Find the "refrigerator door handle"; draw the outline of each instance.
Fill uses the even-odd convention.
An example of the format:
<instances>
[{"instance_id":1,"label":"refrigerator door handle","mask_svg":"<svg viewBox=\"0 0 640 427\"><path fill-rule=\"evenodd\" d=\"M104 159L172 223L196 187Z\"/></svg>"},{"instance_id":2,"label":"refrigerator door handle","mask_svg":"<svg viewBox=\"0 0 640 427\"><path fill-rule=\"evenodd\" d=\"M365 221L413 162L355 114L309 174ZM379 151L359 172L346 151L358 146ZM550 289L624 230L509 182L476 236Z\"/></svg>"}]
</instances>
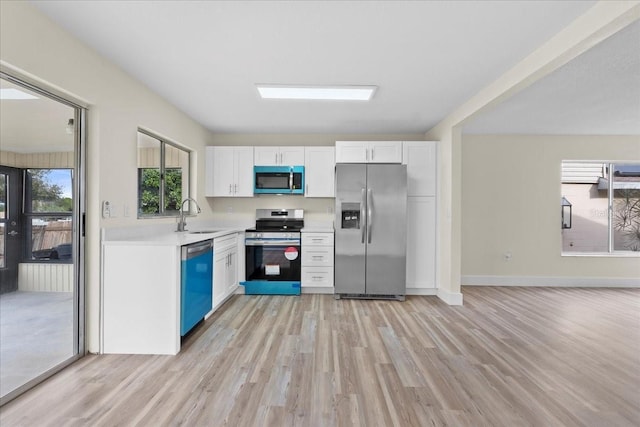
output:
<instances>
[{"instance_id":1,"label":"refrigerator door handle","mask_svg":"<svg viewBox=\"0 0 640 427\"><path fill-rule=\"evenodd\" d=\"M360 215L361 237L361 243L364 244L365 242L365 227L363 223L365 213L364 213L366 201L365 196L365 188L361 188L361 196Z\"/></svg>"},{"instance_id":2,"label":"refrigerator door handle","mask_svg":"<svg viewBox=\"0 0 640 427\"><path fill-rule=\"evenodd\" d=\"M372 203L372 190L368 188L367 193L367 230L368 242L370 245L372 238L371 234L372 230L372 218L373 214Z\"/></svg>"}]
</instances>

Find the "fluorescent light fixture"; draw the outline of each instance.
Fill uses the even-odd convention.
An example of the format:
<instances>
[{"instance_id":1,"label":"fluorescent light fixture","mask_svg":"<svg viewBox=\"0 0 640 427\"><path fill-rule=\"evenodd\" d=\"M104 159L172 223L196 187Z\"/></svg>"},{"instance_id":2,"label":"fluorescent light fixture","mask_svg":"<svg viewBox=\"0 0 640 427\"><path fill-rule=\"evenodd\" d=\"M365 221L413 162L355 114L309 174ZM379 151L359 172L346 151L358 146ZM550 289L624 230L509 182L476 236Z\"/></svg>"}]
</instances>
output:
<instances>
[{"instance_id":1,"label":"fluorescent light fixture","mask_svg":"<svg viewBox=\"0 0 640 427\"><path fill-rule=\"evenodd\" d=\"M5 100L5 99L10 100L21 100L34 99L38 99L38 97L14 88L2 88L0 91L0 99Z\"/></svg>"},{"instance_id":2,"label":"fluorescent light fixture","mask_svg":"<svg viewBox=\"0 0 640 427\"><path fill-rule=\"evenodd\" d=\"M340 100L369 101L377 88L377 86L304 86L282 85L256 84L258 91L263 99L292 99L315 100Z\"/></svg>"},{"instance_id":3,"label":"fluorescent light fixture","mask_svg":"<svg viewBox=\"0 0 640 427\"><path fill-rule=\"evenodd\" d=\"M38 97L14 88L2 88L0 91L0 99L5 100L19 100L38 99Z\"/></svg>"}]
</instances>

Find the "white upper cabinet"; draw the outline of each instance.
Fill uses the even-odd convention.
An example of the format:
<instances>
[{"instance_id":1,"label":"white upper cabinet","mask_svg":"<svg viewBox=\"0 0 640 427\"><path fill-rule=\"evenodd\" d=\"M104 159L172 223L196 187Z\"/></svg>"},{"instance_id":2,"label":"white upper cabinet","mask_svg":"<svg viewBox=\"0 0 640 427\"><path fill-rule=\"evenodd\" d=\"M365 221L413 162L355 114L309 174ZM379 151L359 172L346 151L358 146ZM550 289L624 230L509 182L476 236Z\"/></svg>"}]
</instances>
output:
<instances>
[{"instance_id":1,"label":"white upper cabinet","mask_svg":"<svg viewBox=\"0 0 640 427\"><path fill-rule=\"evenodd\" d=\"M303 146L284 146L280 147L270 146L256 146L254 149L254 164L257 166L299 166L304 164L305 156Z\"/></svg>"},{"instance_id":2,"label":"white upper cabinet","mask_svg":"<svg viewBox=\"0 0 640 427\"><path fill-rule=\"evenodd\" d=\"M237 147L217 146L215 147L206 147L206 179L205 192L207 197L253 197L253 147Z\"/></svg>"},{"instance_id":3,"label":"white upper cabinet","mask_svg":"<svg viewBox=\"0 0 640 427\"><path fill-rule=\"evenodd\" d=\"M409 197L416 196L436 196L437 160L437 142L433 141L405 141L403 144L403 164L407 165L407 191Z\"/></svg>"},{"instance_id":4,"label":"white upper cabinet","mask_svg":"<svg viewBox=\"0 0 640 427\"><path fill-rule=\"evenodd\" d=\"M336 163L402 163L402 143L399 141L336 141Z\"/></svg>"},{"instance_id":5,"label":"white upper cabinet","mask_svg":"<svg viewBox=\"0 0 640 427\"><path fill-rule=\"evenodd\" d=\"M335 148L330 146L310 146L305 148L305 197L324 197L331 198L335 196L334 185L335 163Z\"/></svg>"}]
</instances>

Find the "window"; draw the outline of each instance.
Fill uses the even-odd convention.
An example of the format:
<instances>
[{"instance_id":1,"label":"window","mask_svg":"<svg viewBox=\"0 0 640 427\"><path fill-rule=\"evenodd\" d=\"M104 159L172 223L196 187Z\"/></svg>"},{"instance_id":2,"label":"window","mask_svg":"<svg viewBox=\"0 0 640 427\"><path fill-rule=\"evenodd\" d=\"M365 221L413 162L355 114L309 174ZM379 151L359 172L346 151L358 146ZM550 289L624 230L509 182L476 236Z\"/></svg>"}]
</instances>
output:
<instances>
[{"instance_id":1,"label":"window","mask_svg":"<svg viewBox=\"0 0 640 427\"><path fill-rule=\"evenodd\" d=\"M625 163L578 161L562 161L562 168L562 251L572 253L595 253L634 252L640 251L640 163ZM567 219L568 214L571 218Z\"/></svg>"},{"instance_id":2,"label":"window","mask_svg":"<svg viewBox=\"0 0 640 427\"><path fill-rule=\"evenodd\" d=\"M24 214L26 225L27 240L32 243L25 248L25 260L36 261L72 262L72 245L73 227L72 223L73 203L72 195L73 169L25 169L24 189L25 193Z\"/></svg>"},{"instance_id":3,"label":"window","mask_svg":"<svg viewBox=\"0 0 640 427\"><path fill-rule=\"evenodd\" d=\"M181 201L189 196L190 158L190 152L145 131L138 130L138 217L175 216L179 214Z\"/></svg>"}]
</instances>

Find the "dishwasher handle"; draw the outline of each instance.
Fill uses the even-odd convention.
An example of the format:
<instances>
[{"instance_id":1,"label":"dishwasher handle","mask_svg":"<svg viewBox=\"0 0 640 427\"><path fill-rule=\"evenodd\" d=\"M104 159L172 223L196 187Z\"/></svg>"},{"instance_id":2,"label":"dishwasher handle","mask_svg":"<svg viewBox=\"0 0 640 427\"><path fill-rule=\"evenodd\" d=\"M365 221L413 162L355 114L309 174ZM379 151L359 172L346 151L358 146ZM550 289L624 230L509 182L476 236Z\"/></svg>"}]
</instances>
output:
<instances>
[{"instance_id":1,"label":"dishwasher handle","mask_svg":"<svg viewBox=\"0 0 640 427\"><path fill-rule=\"evenodd\" d=\"M205 241L183 246L182 247L182 259L190 259L212 250L212 246L213 240L210 239Z\"/></svg>"}]
</instances>

